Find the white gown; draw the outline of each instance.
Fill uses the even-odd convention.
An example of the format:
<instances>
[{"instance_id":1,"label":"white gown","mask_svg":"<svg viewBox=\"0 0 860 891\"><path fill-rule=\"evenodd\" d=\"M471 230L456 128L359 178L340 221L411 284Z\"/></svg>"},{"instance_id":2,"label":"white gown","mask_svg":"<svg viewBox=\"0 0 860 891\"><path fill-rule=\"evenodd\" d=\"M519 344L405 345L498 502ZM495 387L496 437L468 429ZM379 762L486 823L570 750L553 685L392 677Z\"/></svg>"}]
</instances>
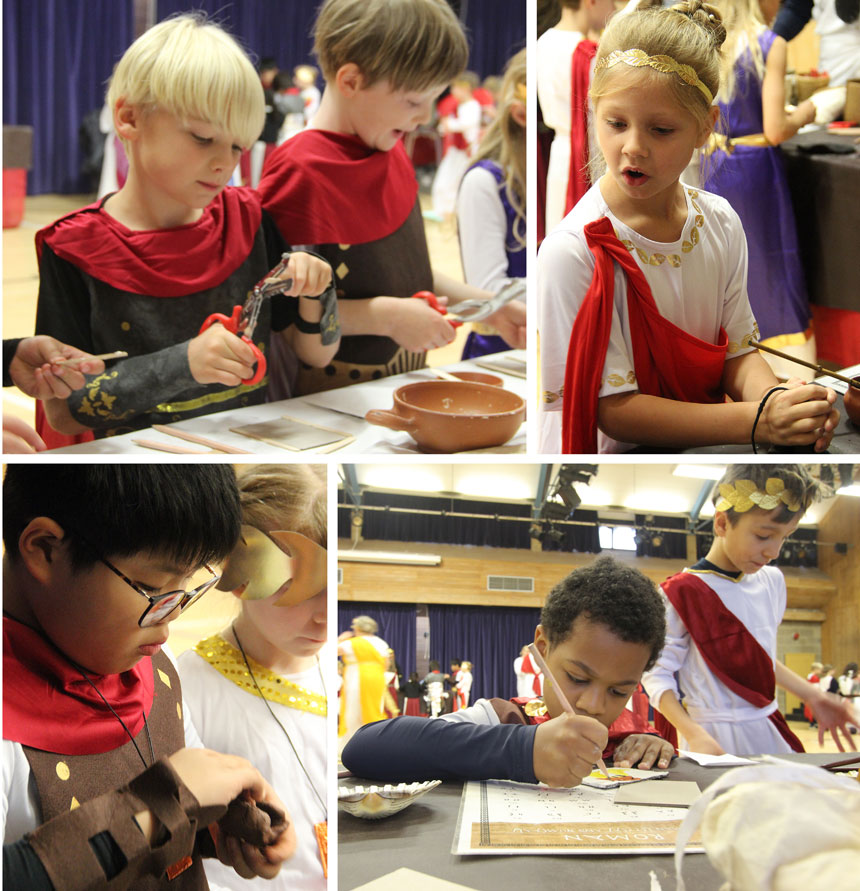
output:
<instances>
[{"instance_id":1,"label":"white gown","mask_svg":"<svg viewBox=\"0 0 860 891\"><path fill-rule=\"evenodd\" d=\"M666 600L667 616L666 644L655 666L643 675L642 682L655 709L665 691L682 692L687 713L712 736L726 752L737 755L790 752L791 748L767 716L778 709L776 699L763 708L757 708L732 691L713 675L674 608ZM743 575L738 581L714 572L695 573L713 589L723 603L742 623L775 662L776 656L777 631L786 607L786 588L784 576L777 568L766 566L753 575ZM679 746L685 749L685 741L679 740Z\"/></svg>"},{"instance_id":2,"label":"white gown","mask_svg":"<svg viewBox=\"0 0 860 891\"><path fill-rule=\"evenodd\" d=\"M607 215L617 235L642 269L660 313L685 331L706 342L716 343L722 326L729 338L727 360L751 351L747 341L759 332L747 296L747 245L739 217L724 198L685 186L688 216L679 239L672 243L653 242L627 226L610 213L597 182L544 241L538 255L537 273L542 393L539 452L561 453L562 390L571 328L591 282L595 261L583 232L585 224ZM614 284L614 311L599 397L637 390L627 307L625 274L616 266ZM616 441L598 431L598 452L620 452L629 450L633 444Z\"/></svg>"},{"instance_id":3,"label":"white gown","mask_svg":"<svg viewBox=\"0 0 860 891\"><path fill-rule=\"evenodd\" d=\"M325 808L317 799L283 731L274 720L260 697L239 687L191 649L180 655L178 662L185 700L204 747L247 758L270 783L284 803L295 828L298 843L294 856L283 864L278 876L271 881L260 878L240 882L233 870L214 860L205 860L206 875L210 882L237 888L255 888L280 891L325 891L326 885L313 826L326 820ZM261 666L259 675L252 660L252 667L273 712L286 730L320 796L326 801L326 712L305 710L284 704L297 689L324 696L324 685L317 667L282 679L284 683L283 702L270 698L268 685L262 683L267 673ZM238 664L242 656L231 647ZM274 684L277 676L268 673Z\"/></svg>"}]
</instances>

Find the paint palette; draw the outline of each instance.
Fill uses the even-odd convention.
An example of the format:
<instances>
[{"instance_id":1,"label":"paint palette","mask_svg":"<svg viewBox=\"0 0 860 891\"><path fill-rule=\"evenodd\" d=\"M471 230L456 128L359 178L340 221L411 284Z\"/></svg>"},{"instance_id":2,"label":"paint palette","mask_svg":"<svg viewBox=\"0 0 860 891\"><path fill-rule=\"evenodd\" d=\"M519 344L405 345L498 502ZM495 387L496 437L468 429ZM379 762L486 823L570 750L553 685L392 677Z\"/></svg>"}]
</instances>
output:
<instances>
[{"instance_id":1,"label":"paint palette","mask_svg":"<svg viewBox=\"0 0 860 891\"><path fill-rule=\"evenodd\" d=\"M651 779L662 779L668 775L668 771L662 771L644 770L632 768L615 768L611 767L607 769L609 779L598 769L593 770L590 775L583 779L582 784L595 788L612 789L628 783L633 783Z\"/></svg>"}]
</instances>

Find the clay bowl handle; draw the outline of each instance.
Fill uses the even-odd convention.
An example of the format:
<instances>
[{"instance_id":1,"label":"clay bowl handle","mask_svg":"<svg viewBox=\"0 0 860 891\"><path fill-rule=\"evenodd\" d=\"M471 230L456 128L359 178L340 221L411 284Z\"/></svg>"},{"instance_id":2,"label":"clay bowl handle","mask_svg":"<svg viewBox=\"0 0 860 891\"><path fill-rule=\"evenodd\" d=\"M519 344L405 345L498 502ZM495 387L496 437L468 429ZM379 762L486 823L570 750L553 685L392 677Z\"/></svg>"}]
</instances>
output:
<instances>
[{"instance_id":1,"label":"clay bowl handle","mask_svg":"<svg viewBox=\"0 0 860 891\"><path fill-rule=\"evenodd\" d=\"M414 429L411 420L389 410L371 410L366 413L365 418L369 423L385 427L393 430L410 432Z\"/></svg>"}]
</instances>

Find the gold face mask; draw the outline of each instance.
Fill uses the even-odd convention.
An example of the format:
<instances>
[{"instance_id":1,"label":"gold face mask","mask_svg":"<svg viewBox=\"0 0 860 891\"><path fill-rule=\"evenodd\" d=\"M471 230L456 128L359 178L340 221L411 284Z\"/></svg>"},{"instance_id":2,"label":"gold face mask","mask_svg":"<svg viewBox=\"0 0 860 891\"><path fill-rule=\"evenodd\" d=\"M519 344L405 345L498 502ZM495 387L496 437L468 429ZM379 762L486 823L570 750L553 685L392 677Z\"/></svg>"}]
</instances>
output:
<instances>
[{"instance_id":1,"label":"gold face mask","mask_svg":"<svg viewBox=\"0 0 860 891\"><path fill-rule=\"evenodd\" d=\"M220 590L231 591L246 601L265 599L281 592L277 606L293 606L314 596L326 588L327 551L302 534L285 531L273 531L267 534L251 526L242 525L239 542L223 563L221 579L216 587Z\"/></svg>"}]
</instances>

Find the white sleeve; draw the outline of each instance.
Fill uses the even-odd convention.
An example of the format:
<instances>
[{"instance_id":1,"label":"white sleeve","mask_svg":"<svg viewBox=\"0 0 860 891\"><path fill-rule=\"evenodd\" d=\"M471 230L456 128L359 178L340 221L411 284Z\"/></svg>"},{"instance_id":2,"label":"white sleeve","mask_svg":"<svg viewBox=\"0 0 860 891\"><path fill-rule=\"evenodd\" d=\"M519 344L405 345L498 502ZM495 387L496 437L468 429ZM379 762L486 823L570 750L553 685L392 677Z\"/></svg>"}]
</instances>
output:
<instances>
[{"instance_id":1,"label":"white sleeve","mask_svg":"<svg viewBox=\"0 0 860 891\"><path fill-rule=\"evenodd\" d=\"M498 291L507 278L508 258L506 252L507 219L499 193L498 183L491 172L478 166L468 171L461 182L457 200L457 213L461 256L466 283L493 292Z\"/></svg>"},{"instance_id":2,"label":"white sleeve","mask_svg":"<svg viewBox=\"0 0 860 891\"><path fill-rule=\"evenodd\" d=\"M723 305L721 324L728 336L729 344L727 360L738 357L753 350L748 344L750 337L758 338L758 327L749 300L747 287L748 267L748 248L745 234L740 219L735 211L727 205L717 208L715 214L720 221L720 227L726 239L726 249L724 257L725 269L727 277L723 295Z\"/></svg>"},{"instance_id":3,"label":"white sleeve","mask_svg":"<svg viewBox=\"0 0 860 891\"><path fill-rule=\"evenodd\" d=\"M182 702L182 712L185 734L186 747L199 748L205 747L197 730L193 722L191 710L186 700L183 695ZM163 650L173 664L180 678L180 683L182 676L180 670L178 661L166 645ZM200 658L192 653L195 658Z\"/></svg>"},{"instance_id":4,"label":"white sleeve","mask_svg":"<svg viewBox=\"0 0 860 891\"><path fill-rule=\"evenodd\" d=\"M662 594L666 608L666 620L667 628L665 645L655 665L642 676L642 683L653 707L658 708L660 699L666 691L671 691L680 699L679 691L675 675L685 663L690 646L690 638L686 628L674 608Z\"/></svg>"}]
</instances>

